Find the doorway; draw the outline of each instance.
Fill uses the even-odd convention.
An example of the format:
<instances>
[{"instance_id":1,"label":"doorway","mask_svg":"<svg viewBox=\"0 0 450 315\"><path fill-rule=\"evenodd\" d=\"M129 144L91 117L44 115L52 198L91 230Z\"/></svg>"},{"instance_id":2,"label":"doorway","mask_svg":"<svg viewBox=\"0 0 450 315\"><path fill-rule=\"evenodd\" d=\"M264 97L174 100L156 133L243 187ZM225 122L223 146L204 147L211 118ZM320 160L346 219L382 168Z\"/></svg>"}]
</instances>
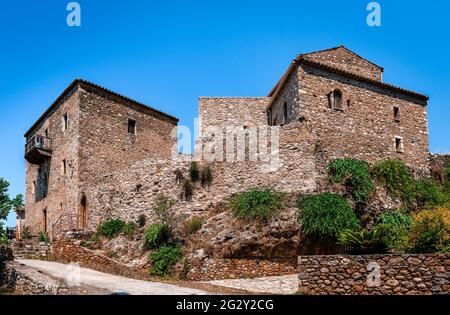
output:
<instances>
[{"instance_id":1,"label":"doorway","mask_svg":"<svg viewBox=\"0 0 450 315\"><path fill-rule=\"evenodd\" d=\"M80 201L78 219L78 227L81 231L82 230L86 229L87 225L87 199L84 193Z\"/></svg>"}]
</instances>

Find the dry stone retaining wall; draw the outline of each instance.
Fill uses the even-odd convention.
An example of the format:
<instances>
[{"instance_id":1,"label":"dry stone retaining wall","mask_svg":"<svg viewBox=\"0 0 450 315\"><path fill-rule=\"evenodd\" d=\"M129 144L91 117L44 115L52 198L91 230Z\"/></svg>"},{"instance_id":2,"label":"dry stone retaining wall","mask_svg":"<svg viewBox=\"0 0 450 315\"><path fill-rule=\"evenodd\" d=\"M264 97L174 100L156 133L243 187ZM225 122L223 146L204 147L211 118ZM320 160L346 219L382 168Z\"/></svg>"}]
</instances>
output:
<instances>
[{"instance_id":1,"label":"dry stone retaining wall","mask_svg":"<svg viewBox=\"0 0 450 315\"><path fill-rule=\"evenodd\" d=\"M350 295L358 294L365 295L403 295L450 294L450 284L449 280L450 270L450 254L410 255L399 255L362 255L358 256L342 255L320 256L299 256L298 260L299 270L299 291L303 293L317 295L331 294ZM380 278L379 286L376 281L377 270L379 270Z\"/></svg>"}]
</instances>

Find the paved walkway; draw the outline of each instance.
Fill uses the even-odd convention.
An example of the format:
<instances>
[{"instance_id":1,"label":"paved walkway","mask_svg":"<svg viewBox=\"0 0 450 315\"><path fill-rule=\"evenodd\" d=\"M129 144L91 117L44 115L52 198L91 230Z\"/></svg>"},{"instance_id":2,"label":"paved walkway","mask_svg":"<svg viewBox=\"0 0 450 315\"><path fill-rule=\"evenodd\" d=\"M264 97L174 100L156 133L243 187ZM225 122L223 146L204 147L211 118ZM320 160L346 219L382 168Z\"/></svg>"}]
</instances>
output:
<instances>
[{"instance_id":1,"label":"paved walkway","mask_svg":"<svg viewBox=\"0 0 450 315\"><path fill-rule=\"evenodd\" d=\"M85 268L75 268L71 265L61 264L62 263L35 260L17 259L16 261L30 267L41 271L51 276L59 278L71 282L79 282L79 285L86 285L105 289L113 293L125 293L133 295L201 295L208 294L208 292L196 289L182 287L175 285L163 283L138 280L104 273Z\"/></svg>"},{"instance_id":2,"label":"paved walkway","mask_svg":"<svg viewBox=\"0 0 450 315\"><path fill-rule=\"evenodd\" d=\"M296 275L279 276L256 278L237 279L217 280L203 282L210 284L220 286L249 291L257 293L282 294L290 294L294 293L298 291L298 274L294 274Z\"/></svg>"}]
</instances>

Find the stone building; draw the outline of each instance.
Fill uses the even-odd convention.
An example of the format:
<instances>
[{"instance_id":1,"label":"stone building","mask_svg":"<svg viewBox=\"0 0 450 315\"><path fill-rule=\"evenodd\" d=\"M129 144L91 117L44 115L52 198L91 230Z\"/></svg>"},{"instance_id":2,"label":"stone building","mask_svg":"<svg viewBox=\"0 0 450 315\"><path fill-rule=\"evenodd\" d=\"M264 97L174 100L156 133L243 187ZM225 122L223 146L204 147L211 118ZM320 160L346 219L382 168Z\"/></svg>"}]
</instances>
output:
<instances>
[{"instance_id":1,"label":"stone building","mask_svg":"<svg viewBox=\"0 0 450 315\"><path fill-rule=\"evenodd\" d=\"M58 229L85 229L88 225L88 209L91 201L86 193L92 186L96 187L109 172L122 170L126 172L129 164L146 158L170 157L176 142L170 135L177 125L178 119L113 92L91 83L77 79L68 87L25 134L26 142L25 150L26 166L26 203L25 220L35 236L39 231L53 233Z\"/></svg>"},{"instance_id":2,"label":"stone building","mask_svg":"<svg viewBox=\"0 0 450 315\"><path fill-rule=\"evenodd\" d=\"M372 162L387 158L401 158L418 174L428 173L429 163L427 114L426 106L429 97L382 82L382 68L341 46L336 48L300 55L294 59L283 76L266 97L203 97L199 98L200 143L194 155L203 163L210 163L215 178L210 187L196 187L192 200L180 200L174 209L187 214L206 211L235 193L257 186L264 186L287 192L313 192L318 190L325 164L338 157L354 157ZM26 153L27 165L25 222L34 232L47 231L55 235L63 229L94 229L102 221L110 217L120 217L127 220L133 220L143 213L151 217L151 209L158 194L162 193L180 199L180 187L174 182L174 173L179 170L186 171L190 163L176 155L176 138L172 136L178 119L85 81L75 80L26 133ZM215 151L215 159L210 161L203 155L204 143L225 141L228 127L238 128L243 136L246 149L244 159L226 159L227 151L235 146L234 138L231 146L222 151ZM257 145L253 153L247 136L252 133L261 134L262 127L277 131L268 136L270 145L276 144L277 167L269 170L262 168L268 162L259 159L266 149ZM214 135L207 132L211 127L215 127Z\"/></svg>"}]
</instances>

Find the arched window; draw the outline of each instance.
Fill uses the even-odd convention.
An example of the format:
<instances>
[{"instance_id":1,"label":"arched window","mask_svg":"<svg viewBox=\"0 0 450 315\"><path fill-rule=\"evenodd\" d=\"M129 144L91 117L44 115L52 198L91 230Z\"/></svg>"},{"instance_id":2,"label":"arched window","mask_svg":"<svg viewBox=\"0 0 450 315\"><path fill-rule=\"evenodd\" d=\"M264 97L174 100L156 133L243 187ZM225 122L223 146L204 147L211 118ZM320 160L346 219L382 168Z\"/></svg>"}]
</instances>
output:
<instances>
[{"instance_id":1,"label":"arched window","mask_svg":"<svg viewBox=\"0 0 450 315\"><path fill-rule=\"evenodd\" d=\"M85 229L87 226L87 200L85 195L83 194L81 199L80 201L78 217L78 228L81 230Z\"/></svg>"},{"instance_id":2,"label":"arched window","mask_svg":"<svg viewBox=\"0 0 450 315\"><path fill-rule=\"evenodd\" d=\"M288 115L288 106L286 102L284 102L283 107L283 117L284 121L283 121L285 125L287 123Z\"/></svg>"},{"instance_id":3,"label":"arched window","mask_svg":"<svg viewBox=\"0 0 450 315\"><path fill-rule=\"evenodd\" d=\"M342 110L342 92L339 90L337 89L333 91L333 106L335 109L339 109Z\"/></svg>"}]
</instances>

